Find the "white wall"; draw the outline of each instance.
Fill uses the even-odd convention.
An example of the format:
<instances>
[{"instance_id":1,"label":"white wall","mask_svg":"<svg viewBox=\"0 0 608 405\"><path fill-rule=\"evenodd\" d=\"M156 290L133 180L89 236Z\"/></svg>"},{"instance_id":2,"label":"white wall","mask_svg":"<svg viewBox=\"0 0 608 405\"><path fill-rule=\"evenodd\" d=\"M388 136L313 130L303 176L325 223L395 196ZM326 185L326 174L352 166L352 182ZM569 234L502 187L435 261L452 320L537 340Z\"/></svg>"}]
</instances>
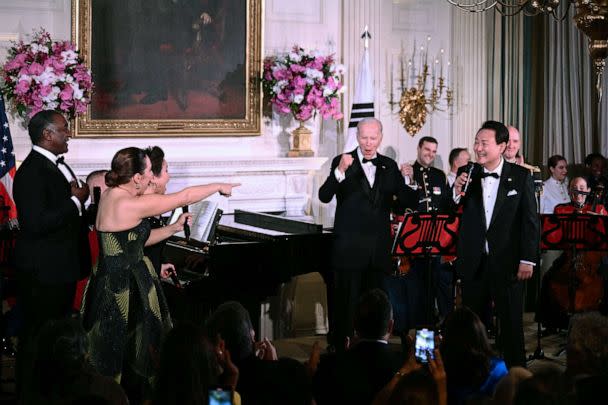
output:
<instances>
[{"instance_id":1,"label":"white wall","mask_svg":"<svg viewBox=\"0 0 608 405\"><path fill-rule=\"evenodd\" d=\"M347 121L362 49L362 42L359 37L365 24L369 25L373 37L370 46L371 65L374 73L377 116L383 121L385 129L383 152L390 148L399 163L415 160L417 142L421 136L432 135L440 141L436 166L446 169L449 149L463 144L465 138L455 136L454 131L463 127L454 125L459 113L458 108L453 119L446 113L434 113L428 117L427 123L416 137L411 137L400 125L396 109L391 113L388 98L389 89L387 64L393 63L396 89L398 77L398 60L402 45L409 55L415 39L418 43L425 42L428 34L432 37L431 52L437 52L441 48L445 48L444 67L448 59L463 60L459 55L451 55L451 48L462 52L460 44L454 44L454 38L461 39L462 16L454 17L452 7L444 0L311 0L307 1L277 0L266 0L264 6L264 35L263 46L265 55L289 49L294 44L336 54L337 59L348 67L345 81L348 86L344 99L345 123ZM122 147L134 145L159 145L165 150L170 161L180 168L183 178L172 187L188 184L201 177L198 169L189 174L188 165L203 161L205 167L216 159L223 161L239 161L236 170L249 160L263 159L264 163L260 170L268 172L271 160L285 157L289 146L289 132L297 126L292 119L275 116L264 118L263 135L255 137L179 138L127 138L105 139L76 138L71 141L68 161L79 162L82 173L95 167L107 166L114 152ZM45 27L56 40L70 38L71 0L0 0L0 61L4 60L8 40L28 34L35 28ZM317 119L314 125L313 149L319 157L332 158L343 144L342 137L344 122L323 121ZM316 191L327 174L329 167L329 159L315 176L310 177L306 192L310 197L310 212L330 223L334 208L320 205L316 199ZM11 128L18 161L23 159L30 149L30 143L26 131L17 122L11 121ZM303 175L323 163L323 159L298 165L282 163L278 166L298 167L299 173ZM469 60L461 63L475 64L479 55L469 56ZM475 100L471 100L472 95L467 100L467 105L476 105ZM451 24L455 17L460 24ZM457 69L469 69L468 65Z\"/></svg>"}]
</instances>

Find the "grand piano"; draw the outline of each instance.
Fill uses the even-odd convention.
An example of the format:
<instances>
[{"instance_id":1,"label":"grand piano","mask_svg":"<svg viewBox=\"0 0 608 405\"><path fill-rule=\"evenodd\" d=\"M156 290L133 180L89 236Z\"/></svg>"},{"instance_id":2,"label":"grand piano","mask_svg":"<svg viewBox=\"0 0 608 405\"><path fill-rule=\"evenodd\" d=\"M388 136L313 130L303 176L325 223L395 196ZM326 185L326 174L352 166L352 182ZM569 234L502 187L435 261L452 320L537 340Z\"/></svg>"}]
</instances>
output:
<instances>
[{"instance_id":1,"label":"grand piano","mask_svg":"<svg viewBox=\"0 0 608 405\"><path fill-rule=\"evenodd\" d=\"M203 322L214 308L221 303L230 300L239 301L248 309L256 330L259 323L261 303L278 293L280 286L296 276L312 272L320 272L331 292L331 277L329 271L329 258L332 242L332 233L315 224L307 217L289 217L236 210L234 214L222 215L208 242L174 237L167 242L164 251L167 261L175 265L181 287L165 283L165 292L174 319Z\"/></svg>"}]
</instances>

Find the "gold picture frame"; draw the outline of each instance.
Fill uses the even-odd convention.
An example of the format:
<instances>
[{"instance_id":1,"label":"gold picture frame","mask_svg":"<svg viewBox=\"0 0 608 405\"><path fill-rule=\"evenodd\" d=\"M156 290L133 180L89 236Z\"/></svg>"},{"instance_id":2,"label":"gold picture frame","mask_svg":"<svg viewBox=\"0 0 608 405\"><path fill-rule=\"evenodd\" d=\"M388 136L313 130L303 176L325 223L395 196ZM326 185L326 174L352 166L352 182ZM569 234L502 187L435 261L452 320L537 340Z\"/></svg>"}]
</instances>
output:
<instances>
[{"instance_id":1,"label":"gold picture frame","mask_svg":"<svg viewBox=\"0 0 608 405\"><path fill-rule=\"evenodd\" d=\"M173 10L175 2L167 2L166 7L153 7L161 3L144 0L72 0L72 39L88 66L92 69L95 87L91 105L74 122L74 136L106 138L122 137L213 136L252 136L261 134L262 116L262 96L261 92L263 0L226 0L211 2L215 7L204 11L197 1L182 2Z\"/></svg>"}]
</instances>

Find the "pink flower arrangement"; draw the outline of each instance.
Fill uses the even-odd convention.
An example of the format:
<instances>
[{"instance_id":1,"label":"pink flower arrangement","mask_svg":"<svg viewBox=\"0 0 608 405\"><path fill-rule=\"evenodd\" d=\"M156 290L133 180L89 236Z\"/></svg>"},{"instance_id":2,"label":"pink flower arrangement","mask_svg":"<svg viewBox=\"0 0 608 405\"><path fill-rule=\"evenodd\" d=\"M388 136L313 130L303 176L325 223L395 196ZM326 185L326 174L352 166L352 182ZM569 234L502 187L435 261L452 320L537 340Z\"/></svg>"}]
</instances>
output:
<instances>
[{"instance_id":1,"label":"pink flower arrangement","mask_svg":"<svg viewBox=\"0 0 608 405\"><path fill-rule=\"evenodd\" d=\"M53 42L49 33L42 29L38 32L34 32L31 43L17 42L9 49L7 61L2 68L2 75L4 79L4 85L1 89L8 101L12 101L18 114L25 119L27 113L31 117L42 110L58 110L73 118L78 114L84 113L89 103L93 86L91 71L87 68L74 45L70 41Z\"/></svg>"},{"instance_id":2,"label":"pink flower arrangement","mask_svg":"<svg viewBox=\"0 0 608 405\"><path fill-rule=\"evenodd\" d=\"M341 119L343 115L340 111L340 103L339 96L343 91L343 87L340 77L344 72L343 66L336 64L332 55L324 56L313 53L308 53L302 48L294 46L291 52L283 55L268 57L264 59L264 71L262 80L264 92L270 103L277 112L285 114L292 113L296 120L305 121L313 117L316 113L320 113L324 119Z\"/></svg>"}]
</instances>

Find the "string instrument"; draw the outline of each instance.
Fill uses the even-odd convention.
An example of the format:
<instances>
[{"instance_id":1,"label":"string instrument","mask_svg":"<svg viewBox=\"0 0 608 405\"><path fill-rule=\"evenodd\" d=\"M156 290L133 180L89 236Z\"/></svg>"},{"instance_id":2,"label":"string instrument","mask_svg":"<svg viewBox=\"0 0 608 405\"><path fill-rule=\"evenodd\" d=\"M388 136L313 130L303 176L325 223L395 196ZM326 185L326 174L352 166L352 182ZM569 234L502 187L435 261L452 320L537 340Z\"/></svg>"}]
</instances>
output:
<instances>
[{"instance_id":1,"label":"string instrument","mask_svg":"<svg viewBox=\"0 0 608 405\"><path fill-rule=\"evenodd\" d=\"M595 251L577 251L574 246L571 250L564 251L560 257L555 261L545 277L542 288L547 290L541 292L541 304L542 320L546 327L567 328L569 315L579 312L598 310L604 297L604 280L599 271L600 266L605 252ZM576 214L606 215L606 211L602 205L594 203L593 205L576 206L572 204L566 204L558 205L555 209L555 214Z\"/></svg>"}]
</instances>

